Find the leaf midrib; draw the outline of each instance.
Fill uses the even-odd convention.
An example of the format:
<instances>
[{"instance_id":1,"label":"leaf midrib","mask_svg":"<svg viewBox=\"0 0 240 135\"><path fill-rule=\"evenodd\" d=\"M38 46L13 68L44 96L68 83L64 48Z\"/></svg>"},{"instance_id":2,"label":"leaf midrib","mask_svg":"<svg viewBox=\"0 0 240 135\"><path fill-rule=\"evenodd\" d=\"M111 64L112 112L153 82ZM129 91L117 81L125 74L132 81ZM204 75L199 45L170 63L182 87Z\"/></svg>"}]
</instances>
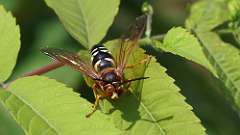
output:
<instances>
[{"instance_id":1,"label":"leaf midrib","mask_svg":"<svg viewBox=\"0 0 240 135\"><path fill-rule=\"evenodd\" d=\"M9 92L13 95L19 100L25 104L25 105L31 109L32 109L32 110L36 115L37 113L37 117L38 116L50 127L54 130L57 134L62 135L56 128L57 127L55 127L50 123L49 122L47 119L48 118L44 118L46 117L42 116L40 112L38 112L35 108L34 110L34 106L33 108L30 104L27 104L29 103L20 96L17 96L17 94L10 90L7 92Z\"/></svg>"},{"instance_id":2,"label":"leaf midrib","mask_svg":"<svg viewBox=\"0 0 240 135\"><path fill-rule=\"evenodd\" d=\"M87 39L86 37L87 41L88 47L89 45L89 30L88 26L89 22L88 24L87 19L85 19L86 17L85 16L85 12L84 11L81 7L80 1L76 2L79 4L77 5L81 8L79 8L81 16L83 17L83 23L84 23L86 27L84 27L84 29L86 33Z\"/></svg>"},{"instance_id":3,"label":"leaf midrib","mask_svg":"<svg viewBox=\"0 0 240 135\"><path fill-rule=\"evenodd\" d=\"M166 133L164 131L156 121L158 120L154 117L154 116L146 106L141 100L140 101L138 97L137 99L137 95L136 95L133 93L132 93L135 98L140 102L140 106L142 106L142 107L153 121L153 123L157 126L161 133L161 134L166 135ZM132 87L131 89L130 87L131 90L129 91L133 91Z\"/></svg>"},{"instance_id":4,"label":"leaf midrib","mask_svg":"<svg viewBox=\"0 0 240 135\"><path fill-rule=\"evenodd\" d=\"M207 46L205 46L205 45L199 37L197 34L198 39L200 39L202 45L206 50L208 54L209 55L213 58L214 62L214 64L221 70L221 74L222 72L227 78L230 82L234 88L235 89L237 90L236 93L234 93L233 97L234 95L234 103L235 101L235 96L238 95L236 94L240 92L238 88L237 87L234 82L236 82L232 80L232 76L231 78L228 74L221 65L221 63L220 65L214 55L210 55L212 54L210 50L209 50ZM225 83L226 83L226 81L222 81ZM220 78L220 75L219 76Z\"/></svg>"}]
</instances>

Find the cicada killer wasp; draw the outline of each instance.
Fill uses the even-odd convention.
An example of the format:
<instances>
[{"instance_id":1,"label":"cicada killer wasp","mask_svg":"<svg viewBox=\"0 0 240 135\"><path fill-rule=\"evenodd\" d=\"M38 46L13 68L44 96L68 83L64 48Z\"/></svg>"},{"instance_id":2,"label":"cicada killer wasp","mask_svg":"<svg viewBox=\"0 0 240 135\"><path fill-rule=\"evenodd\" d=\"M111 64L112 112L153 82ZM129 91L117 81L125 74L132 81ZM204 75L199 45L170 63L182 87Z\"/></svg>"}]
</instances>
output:
<instances>
[{"instance_id":1,"label":"cicada killer wasp","mask_svg":"<svg viewBox=\"0 0 240 135\"><path fill-rule=\"evenodd\" d=\"M78 54L62 50L63 49L49 48L45 48L40 50L51 58L61 63L69 66L94 80L94 84L92 88L95 95L95 103L93 109L90 113L86 115L88 117L95 112L97 106L99 102L99 100L105 97L111 97L111 99L117 99L119 96L126 88L123 87L124 84L134 81L149 78L147 77L142 77L131 79L124 79L124 70L126 66L128 59L133 51L138 45L138 40L141 36L145 28L147 18L146 14L137 18L134 24L130 26L130 28L127 34L129 36L123 36L120 40L120 48L118 52L116 57L114 58L109 50L101 44L94 45L90 50L92 66L87 62L80 58ZM99 89L103 92L99 93L96 89Z\"/></svg>"}]
</instances>

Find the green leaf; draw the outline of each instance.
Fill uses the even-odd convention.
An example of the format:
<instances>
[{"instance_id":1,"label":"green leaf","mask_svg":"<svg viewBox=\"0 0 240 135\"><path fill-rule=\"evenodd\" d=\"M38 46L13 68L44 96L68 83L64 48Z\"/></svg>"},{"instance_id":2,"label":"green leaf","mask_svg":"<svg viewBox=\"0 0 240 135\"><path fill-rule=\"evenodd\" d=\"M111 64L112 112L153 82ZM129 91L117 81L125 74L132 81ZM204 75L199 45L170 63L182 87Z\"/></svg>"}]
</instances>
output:
<instances>
[{"instance_id":1,"label":"green leaf","mask_svg":"<svg viewBox=\"0 0 240 135\"><path fill-rule=\"evenodd\" d=\"M194 114L192 111L192 107L183 100L185 99L179 92L179 88L174 85L174 80L165 73L166 69L159 65L153 57L149 64L138 64L137 63L144 59L144 51L141 49L136 49L129 58L128 65L132 64L137 64L134 68L125 70L124 74L127 79L136 77L145 76L150 78L143 81L139 81L131 84L129 90L122 94L118 100L114 101L110 99L103 100L101 104L101 108L106 114L111 114L116 127L122 130L124 134L135 134L139 135L152 134L184 135L189 134L205 134L205 129L201 126L200 121ZM119 45L116 41L107 42L105 45L109 48L114 55L118 49Z\"/></svg>"},{"instance_id":2,"label":"green leaf","mask_svg":"<svg viewBox=\"0 0 240 135\"><path fill-rule=\"evenodd\" d=\"M231 16L231 19L234 21L239 21L240 19L240 1L238 0L230 0L228 4L229 11Z\"/></svg>"},{"instance_id":3,"label":"green leaf","mask_svg":"<svg viewBox=\"0 0 240 135\"><path fill-rule=\"evenodd\" d=\"M238 46L240 47L240 20L240 18L238 23L239 23L238 25L234 25L236 26L231 28L233 28L233 35L236 41Z\"/></svg>"},{"instance_id":4,"label":"green leaf","mask_svg":"<svg viewBox=\"0 0 240 135\"><path fill-rule=\"evenodd\" d=\"M14 70L14 72L11 76L10 80L13 80L26 73L39 68L44 66L42 65L46 65L52 63L52 60L47 57L47 56L40 52L40 48L48 47L63 48L67 48L67 50L71 50L71 51L75 52L79 49L75 48L79 46L72 45L72 43L69 43L69 36L67 32L64 29L60 22L56 19L52 20L50 20L39 25L38 25L35 36L33 39L35 39L32 43L31 47L28 47L28 48L25 52L21 58L21 62L18 63ZM47 76L54 79L56 78L58 81L75 88L79 87L82 81L80 74L80 73L66 66L57 69L52 72L49 72L45 74ZM65 73L67 72L68 74Z\"/></svg>"},{"instance_id":5,"label":"green leaf","mask_svg":"<svg viewBox=\"0 0 240 135\"><path fill-rule=\"evenodd\" d=\"M7 12L0 4L0 30L1 34L0 39L0 77L0 83L6 80L10 76L13 69L15 65L17 57L20 47L20 32L19 28L16 24L15 18L13 17L11 13Z\"/></svg>"},{"instance_id":6,"label":"green leaf","mask_svg":"<svg viewBox=\"0 0 240 135\"><path fill-rule=\"evenodd\" d=\"M229 13L228 9L227 4L225 1L221 0L202 0L197 2L191 6L190 15L186 21L185 24L186 28L191 29L195 29L196 33L198 31L209 31L213 29L231 18L229 18Z\"/></svg>"},{"instance_id":7,"label":"green leaf","mask_svg":"<svg viewBox=\"0 0 240 135\"><path fill-rule=\"evenodd\" d=\"M105 35L107 31L107 30L112 23L114 18L118 11L118 7L120 2L120 0L70 0L66 1L62 0L45 0L48 6L52 8L58 16L69 33L84 46L87 48L89 48L100 41Z\"/></svg>"},{"instance_id":8,"label":"green leaf","mask_svg":"<svg viewBox=\"0 0 240 135\"><path fill-rule=\"evenodd\" d=\"M25 135L23 131L20 126L16 123L14 119L12 119L12 118L8 112L7 109L4 108L0 102L0 122L1 120L0 127L0 134L3 135ZM0 88L0 92L1 91L5 89Z\"/></svg>"},{"instance_id":9,"label":"green leaf","mask_svg":"<svg viewBox=\"0 0 240 135\"><path fill-rule=\"evenodd\" d=\"M201 126L200 121L194 114L192 111L192 107L185 102L185 98L179 93L179 88L174 85L174 80L165 73L166 69L159 65L153 57L147 69L145 75L151 78L144 80L142 87L137 88L142 90L140 98L134 92L130 93L130 92L125 93L120 97L118 101L113 101L110 103L114 106L112 109L110 105L105 105L107 109L111 108L110 109L113 120L118 128L122 129L126 134L132 134L143 135L147 134L176 135L192 135L190 134L198 135L205 134L205 129Z\"/></svg>"},{"instance_id":10,"label":"green leaf","mask_svg":"<svg viewBox=\"0 0 240 135\"><path fill-rule=\"evenodd\" d=\"M232 45L227 43L223 42L217 34L212 32L207 32L205 33L197 33L197 35L201 42L204 49L209 60L216 70L219 77L221 81L225 84L226 88L229 88L225 91L223 88L223 93L225 93L226 98L233 102L236 109L237 108L239 112L240 108L240 51Z\"/></svg>"},{"instance_id":11,"label":"green leaf","mask_svg":"<svg viewBox=\"0 0 240 135\"><path fill-rule=\"evenodd\" d=\"M157 47L167 52L171 52L172 53L183 57L194 62L199 64L203 66L213 73L215 76L216 74L216 72L211 65L205 55L201 46L196 38L191 34L184 29L180 27L175 27L177 28L173 28L167 32L166 36L164 37L163 44L162 44L159 42L155 42Z\"/></svg>"},{"instance_id":12,"label":"green leaf","mask_svg":"<svg viewBox=\"0 0 240 135\"><path fill-rule=\"evenodd\" d=\"M39 76L35 76L31 77L27 77L19 79L12 83L10 85L7 89L7 91L0 91L0 97L2 102L5 106L10 112L17 122L21 125L24 130L26 134L37 135L68 135L91 134L95 134L104 135L108 134L110 135L119 134L119 130L113 127L113 125L107 116L102 114L98 110L91 118L86 118L85 115L87 113L91 110L90 105L87 101L83 100L79 95L73 92L72 89L68 88L62 84L57 82L54 80Z\"/></svg>"},{"instance_id":13,"label":"green leaf","mask_svg":"<svg viewBox=\"0 0 240 135\"><path fill-rule=\"evenodd\" d=\"M234 33L232 33L234 37L238 44L239 47L240 45L240 1L238 0L231 0L228 4L229 9L231 17L231 22L229 24L230 27L233 32Z\"/></svg>"}]
</instances>

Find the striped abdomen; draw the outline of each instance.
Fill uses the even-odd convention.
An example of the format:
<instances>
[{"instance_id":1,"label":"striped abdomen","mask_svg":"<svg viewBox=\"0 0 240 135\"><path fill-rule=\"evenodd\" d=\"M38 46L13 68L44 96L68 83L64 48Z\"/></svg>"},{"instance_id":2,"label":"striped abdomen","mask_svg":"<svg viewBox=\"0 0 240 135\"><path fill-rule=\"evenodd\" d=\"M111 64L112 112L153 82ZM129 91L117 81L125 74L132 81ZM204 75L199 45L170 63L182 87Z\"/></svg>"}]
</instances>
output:
<instances>
[{"instance_id":1,"label":"striped abdomen","mask_svg":"<svg viewBox=\"0 0 240 135\"><path fill-rule=\"evenodd\" d=\"M114 67L115 65L114 60L111 54L108 50L108 49L103 46L104 45L99 44L92 47L94 48L91 49L91 53L92 57L91 56L92 64L93 66L96 71L98 72L102 71L102 70L107 68Z\"/></svg>"}]
</instances>

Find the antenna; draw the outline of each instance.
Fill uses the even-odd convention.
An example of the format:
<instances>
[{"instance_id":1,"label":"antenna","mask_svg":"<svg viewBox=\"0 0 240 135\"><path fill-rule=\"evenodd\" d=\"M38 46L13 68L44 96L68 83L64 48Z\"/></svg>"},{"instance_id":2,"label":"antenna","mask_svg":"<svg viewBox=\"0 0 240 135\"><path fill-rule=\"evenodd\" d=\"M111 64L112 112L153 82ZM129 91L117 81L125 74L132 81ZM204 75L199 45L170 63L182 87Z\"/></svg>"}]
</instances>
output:
<instances>
[{"instance_id":1,"label":"antenna","mask_svg":"<svg viewBox=\"0 0 240 135\"><path fill-rule=\"evenodd\" d=\"M119 84L122 85L126 83L128 83L134 81L146 79L151 78L149 77L138 77L140 78L136 78L129 80L127 80Z\"/></svg>"},{"instance_id":2,"label":"antenna","mask_svg":"<svg viewBox=\"0 0 240 135\"><path fill-rule=\"evenodd\" d=\"M105 82L110 84L114 86L114 84L117 84L122 85L126 83L128 83L134 81L146 79L151 78L149 77L138 77L140 78L129 79L131 80L126 80L122 82L112 82L98 78L94 78L93 80L95 80Z\"/></svg>"}]
</instances>

